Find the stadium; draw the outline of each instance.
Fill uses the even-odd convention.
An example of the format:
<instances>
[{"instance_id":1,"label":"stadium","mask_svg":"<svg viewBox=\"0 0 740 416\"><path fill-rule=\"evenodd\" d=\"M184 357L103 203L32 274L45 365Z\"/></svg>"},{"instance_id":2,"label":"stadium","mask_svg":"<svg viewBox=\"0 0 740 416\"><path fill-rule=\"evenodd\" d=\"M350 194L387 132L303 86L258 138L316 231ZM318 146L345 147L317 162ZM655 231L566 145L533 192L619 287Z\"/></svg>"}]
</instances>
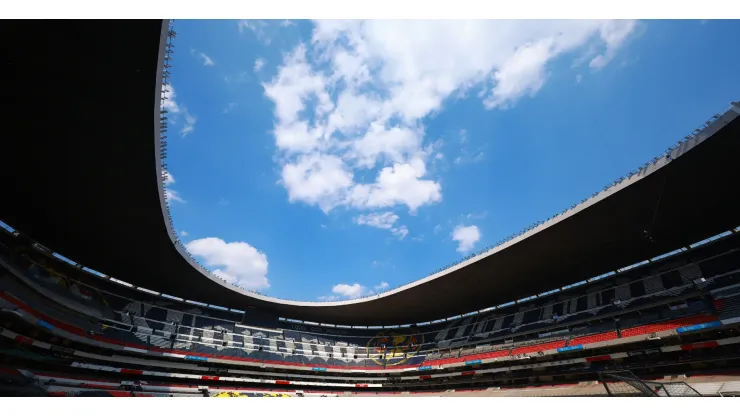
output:
<instances>
[{"instance_id":1,"label":"stadium","mask_svg":"<svg viewBox=\"0 0 740 416\"><path fill-rule=\"evenodd\" d=\"M2 108L7 117L0 176L13 179L0 202L0 390L5 396L267 397L352 396L732 396L740 394L740 237L740 169L734 169L740 149L740 102L730 104L660 155L568 209L446 269L396 289L366 298L331 302L306 302L278 299L241 289L215 277L189 255L175 232L165 196L167 116L161 105L168 87L176 33L170 22L89 21L65 27L7 21L2 27L6 70L15 77ZM113 118L120 122L114 132L106 128ZM51 68L47 62L75 62ZM25 137L51 138L42 144ZM68 142L52 137L74 137Z\"/></svg>"}]
</instances>

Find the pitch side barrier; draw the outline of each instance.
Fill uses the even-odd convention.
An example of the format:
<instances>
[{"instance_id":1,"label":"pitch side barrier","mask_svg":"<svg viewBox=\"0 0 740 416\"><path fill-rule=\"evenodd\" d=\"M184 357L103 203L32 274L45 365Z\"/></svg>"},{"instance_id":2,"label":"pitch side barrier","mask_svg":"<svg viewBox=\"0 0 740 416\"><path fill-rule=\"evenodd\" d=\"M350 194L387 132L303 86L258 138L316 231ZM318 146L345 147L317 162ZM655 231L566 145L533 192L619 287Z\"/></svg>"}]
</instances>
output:
<instances>
[{"instance_id":1,"label":"pitch side barrier","mask_svg":"<svg viewBox=\"0 0 740 416\"><path fill-rule=\"evenodd\" d=\"M524 311L516 314L493 318L482 322L471 322L473 318L465 318L458 321L464 323L468 319L466 326L456 326L449 324L447 328L434 332L412 332L417 350L452 348L486 343L507 337L530 335L555 324L566 325L573 325L577 323L572 321L580 315L587 316L596 312L608 312L609 307L618 313L624 310L624 305L638 303L642 297L646 299L662 296L677 296L676 290L691 288L695 283L688 283L682 287L666 289L657 281L658 287L666 290L656 292L656 275L639 280L644 286L646 295L636 298L616 299L608 306L600 306L560 316L556 319L544 319L514 327L516 333L511 334L511 326L495 330L496 326L504 327L506 322L515 322L517 315L521 317L533 311L542 316L548 307ZM320 354L333 355L338 353L337 348L354 349L355 355L368 357L370 349L376 350L380 345L369 348L352 343L353 338L368 343L374 338L362 338L350 335L335 336L324 334L306 333L277 329L269 329L250 326L224 321L215 321L202 317L193 317L193 323L197 320L210 320L211 327L216 326L226 327L226 332L236 332L233 336L247 335L241 345L273 350L270 339L274 338L280 343L292 342L297 348L282 347L287 352L294 349L310 351L316 346ZM220 342L223 338L210 338L202 334L194 336L192 331L201 331L204 327L191 327L181 324L176 336L181 340L189 342L200 340ZM168 323L137 316L138 326L144 329L159 326L159 330L151 328L152 332L164 337L175 331L164 331ZM562 305L577 305L582 300L587 303L589 299L604 298L603 294L623 288L629 289L633 282L576 299L565 300ZM697 262L704 265L724 256L737 256L740 252L736 249ZM124 309L130 304L141 306L141 302L119 297L109 293L111 299L120 299L125 302L131 302L120 307ZM149 311L160 310L183 314L182 311L170 310L161 306L148 306ZM115 325L131 325L131 322L123 322L113 319L107 320ZM682 267L668 271L662 271L661 275L678 272ZM23 279L25 273L15 269L14 274ZM463 333L463 338L448 338L457 333ZM448 339L440 339L440 334L443 330ZM84 313L88 308L73 308ZM675 279L679 283L689 280L682 276L683 280ZM37 286L32 282L25 278L26 283ZM251 337L254 342L247 342L247 337ZM97 289L82 285L93 291ZM47 292L47 297L56 297ZM118 310L119 317L124 313ZM14 268L6 264L10 270ZM434 341L428 342L431 337ZM618 306L621 301L625 302Z\"/></svg>"},{"instance_id":2,"label":"pitch side barrier","mask_svg":"<svg viewBox=\"0 0 740 416\"><path fill-rule=\"evenodd\" d=\"M219 397L223 394L233 393L250 397L334 397L338 395L336 391L306 390L280 390L261 388L237 387L231 388L227 387L211 386L145 383L134 384L133 382L107 379L96 379L53 373L19 369L18 371L28 378L48 388L49 391L72 392L90 390L103 390L120 392L124 390L128 392L145 393L140 396L149 397L146 393L179 393L186 397L197 395L204 396L203 392L207 392L209 397Z\"/></svg>"},{"instance_id":3,"label":"pitch side barrier","mask_svg":"<svg viewBox=\"0 0 740 416\"><path fill-rule=\"evenodd\" d=\"M144 383L136 386L131 382L121 381L79 378L50 373L18 370L28 378L43 386L51 396L85 396L86 392L98 393L102 391L113 397L192 397L196 396L219 397L299 397L380 396L391 397L401 395L423 395L434 396L471 393L478 396L482 394L491 396L504 395L546 395L581 396L606 395L603 386L597 382L551 384L523 387L466 388L446 389L405 392L376 392L370 393L305 390L282 390L241 387L226 387ZM711 375L689 377L685 382L705 396L737 396L736 392L740 391L740 381L733 381L727 377Z\"/></svg>"},{"instance_id":4,"label":"pitch side barrier","mask_svg":"<svg viewBox=\"0 0 740 416\"><path fill-rule=\"evenodd\" d=\"M190 388L178 386L152 385L141 386L143 391L130 391L122 385L122 390L98 389L79 387L83 384L67 381L66 385L49 385L44 387L49 396L60 397L185 397L204 396L217 398L230 397L384 397L408 397L409 395L431 397L453 396L460 397L470 396L481 397L539 397L543 396L560 397L598 397L607 395L603 385L597 383L559 384L545 383L541 385L528 387L496 387L492 388L436 389L422 391L400 392L364 392L351 391L339 392L333 391L327 392L291 390L274 390L264 391L248 388L215 388L211 386L197 386L200 388ZM694 377L687 383L704 396L736 397L740 395L740 381L732 381L716 382L713 375L704 377ZM50 380L51 375L38 373L37 380Z\"/></svg>"}]
</instances>

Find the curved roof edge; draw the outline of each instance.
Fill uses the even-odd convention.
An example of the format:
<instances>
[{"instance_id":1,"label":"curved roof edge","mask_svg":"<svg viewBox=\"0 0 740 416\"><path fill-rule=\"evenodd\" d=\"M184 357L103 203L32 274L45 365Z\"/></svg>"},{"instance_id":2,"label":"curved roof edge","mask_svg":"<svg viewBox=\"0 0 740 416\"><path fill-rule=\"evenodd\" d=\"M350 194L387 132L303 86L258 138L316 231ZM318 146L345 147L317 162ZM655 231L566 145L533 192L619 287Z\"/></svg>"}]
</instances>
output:
<instances>
[{"instance_id":1,"label":"curved roof edge","mask_svg":"<svg viewBox=\"0 0 740 416\"><path fill-rule=\"evenodd\" d=\"M297 301L278 298L252 292L228 283L214 275L195 260L178 237L173 224L165 194L165 185L164 176L168 170L160 150L166 147L166 139L162 133L166 131L166 125L162 125L162 115L161 111L164 95L155 98L154 116L155 120L154 138L155 144L156 170L161 209L169 237L178 252L192 267L209 280L246 297L282 305L318 308L360 304L387 297L438 279L506 249L578 213L629 186L652 174L704 141L740 114L740 104L733 102L729 110L722 114L717 114L669 149L662 155L654 158L630 173L606 186L600 191L544 221L541 221L480 254L470 256L466 259L441 271L379 294L361 298L338 301ZM170 21L164 20L160 42L160 56L158 64L158 83L164 90L167 85L166 77L164 71L169 63L171 41L176 34L170 25Z\"/></svg>"}]
</instances>

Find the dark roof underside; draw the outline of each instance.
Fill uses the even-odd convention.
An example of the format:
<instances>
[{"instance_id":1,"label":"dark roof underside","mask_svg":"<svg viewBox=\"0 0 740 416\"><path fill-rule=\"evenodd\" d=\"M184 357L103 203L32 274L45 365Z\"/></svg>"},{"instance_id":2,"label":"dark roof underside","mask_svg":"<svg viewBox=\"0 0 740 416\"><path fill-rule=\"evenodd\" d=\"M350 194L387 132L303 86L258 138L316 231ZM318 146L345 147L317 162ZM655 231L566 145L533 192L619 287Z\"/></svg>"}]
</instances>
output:
<instances>
[{"instance_id":1,"label":"dark roof underside","mask_svg":"<svg viewBox=\"0 0 740 416\"><path fill-rule=\"evenodd\" d=\"M2 49L9 52L2 59L4 81L2 157L0 167L4 188L0 204L0 219L55 251L96 270L143 287L187 299L239 309L253 306L285 317L336 324L365 325L387 325L429 321L478 310L580 281L687 245L740 225L740 170L736 166L740 147L740 122L736 119L714 136L660 170L578 214L500 252L452 274L387 297L345 306L292 306L248 298L205 278L177 253L168 235L160 205L153 133L155 98L158 94L157 69L162 21L5 22L0 26ZM649 229L652 241L645 237L644 231Z\"/></svg>"}]
</instances>

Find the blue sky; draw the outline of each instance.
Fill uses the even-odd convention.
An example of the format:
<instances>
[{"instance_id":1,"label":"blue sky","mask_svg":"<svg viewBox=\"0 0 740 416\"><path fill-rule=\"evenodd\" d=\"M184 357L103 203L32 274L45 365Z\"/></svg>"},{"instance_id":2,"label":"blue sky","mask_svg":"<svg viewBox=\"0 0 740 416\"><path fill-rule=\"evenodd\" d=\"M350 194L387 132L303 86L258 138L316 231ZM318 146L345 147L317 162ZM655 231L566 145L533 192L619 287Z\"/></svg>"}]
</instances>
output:
<instances>
[{"instance_id":1,"label":"blue sky","mask_svg":"<svg viewBox=\"0 0 740 416\"><path fill-rule=\"evenodd\" d=\"M415 280L572 205L660 153L740 96L739 59L733 39L740 38L740 23L730 21L530 21L425 22L383 21L360 22L254 21L176 21L177 38L170 97L165 102L171 122L168 144L168 193L175 224L188 250L218 275L245 288L284 298L303 300L345 299L371 294Z\"/></svg>"}]
</instances>

